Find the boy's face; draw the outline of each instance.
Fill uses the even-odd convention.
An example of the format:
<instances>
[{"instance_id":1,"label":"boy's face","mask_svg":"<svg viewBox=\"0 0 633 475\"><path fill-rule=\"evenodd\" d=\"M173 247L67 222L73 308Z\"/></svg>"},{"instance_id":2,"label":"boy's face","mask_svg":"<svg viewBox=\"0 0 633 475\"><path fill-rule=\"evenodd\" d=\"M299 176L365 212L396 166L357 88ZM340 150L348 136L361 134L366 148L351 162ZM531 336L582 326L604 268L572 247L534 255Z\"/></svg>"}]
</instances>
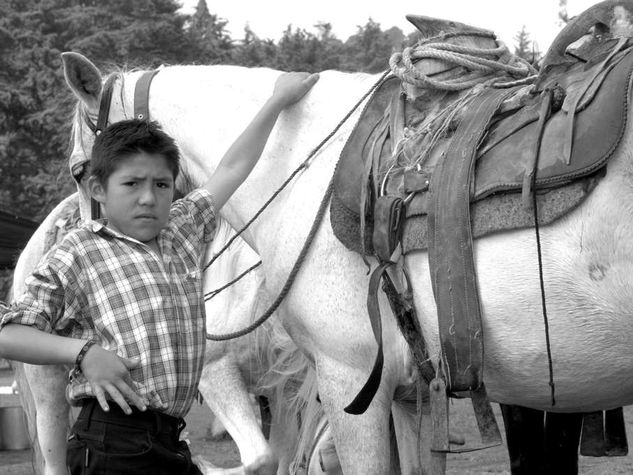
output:
<instances>
[{"instance_id":1,"label":"boy's face","mask_svg":"<svg viewBox=\"0 0 633 475\"><path fill-rule=\"evenodd\" d=\"M107 182L104 186L95 180L91 183L91 190L94 198L103 205L109 226L126 235L146 244L151 244L160 231L167 223L174 192L174 181L172 171L168 166L165 157L161 155L151 155L144 152L140 152L121 160L112 174L108 177Z\"/></svg>"}]
</instances>

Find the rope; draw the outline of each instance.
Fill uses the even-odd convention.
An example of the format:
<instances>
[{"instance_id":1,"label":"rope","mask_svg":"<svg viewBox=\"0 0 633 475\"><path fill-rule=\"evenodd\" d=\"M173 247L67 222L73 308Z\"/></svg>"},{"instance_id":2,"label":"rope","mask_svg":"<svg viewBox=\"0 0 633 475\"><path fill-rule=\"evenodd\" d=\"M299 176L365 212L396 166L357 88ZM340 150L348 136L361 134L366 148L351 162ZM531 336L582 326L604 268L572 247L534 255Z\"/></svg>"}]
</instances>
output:
<instances>
[{"instance_id":1,"label":"rope","mask_svg":"<svg viewBox=\"0 0 633 475\"><path fill-rule=\"evenodd\" d=\"M537 181L538 161L540 154L540 149L546 122L549 117L551 109L552 91L548 89L543 93L544 99L539 113L538 132L537 139L534 144L535 152L535 156L530 183L530 189L532 197L532 205L534 221L537 252L538 267L542 309L548 361L549 381L551 396L552 406L555 406L555 389L552 354L549 327L549 322L547 310L543 267L542 250L540 235L540 226L538 216L538 207L536 185Z\"/></svg>"},{"instance_id":2,"label":"rope","mask_svg":"<svg viewBox=\"0 0 633 475\"><path fill-rule=\"evenodd\" d=\"M226 334L207 334L206 338L213 341L224 341L238 338L250 333L267 321L277 309L290 290L297 274L309 250L324 215L333 192L335 174L333 174L318 209L309 233L280 293L268 309L254 322L241 330ZM353 113L383 82L390 72L386 70L381 76L334 128L335 129L313 149L306 160L300 165L271 197L245 226L236 233L227 243L210 261L203 270L207 269L217 258L221 253L225 252L232 242L251 225L254 221L300 170L307 167L309 161L323 146L337 132ZM339 167L337 162L335 170Z\"/></svg>"},{"instance_id":3,"label":"rope","mask_svg":"<svg viewBox=\"0 0 633 475\"><path fill-rule=\"evenodd\" d=\"M269 319L279 306L290 290L297 274L309 250L326 210L333 191L334 177L333 176L324 195L309 233L280 293L268 309L253 323L241 330L226 334L207 334L207 339L214 341L224 341L234 339L245 335L253 331Z\"/></svg>"},{"instance_id":4,"label":"rope","mask_svg":"<svg viewBox=\"0 0 633 475\"><path fill-rule=\"evenodd\" d=\"M262 264L261 260L255 264L250 267L243 272L234 279L226 284L218 288L208 292L204 296L204 300L209 301L220 293L227 288L231 286L239 281L249 273Z\"/></svg>"},{"instance_id":5,"label":"rope","mask_svg":"<svg viewBox=\"0 0 633 475\"><path fill-rule=\"evenodd\" d=\"M495 34L482 32L465 32L460 34L444 35L426 40L413 47L407 47L400 53L394 53L391 57L389 62L392 73L403 81L416 87L453 91L461 91L490 80L501 72L506 76L525 78L530 77L530 83L534 80L536 71L528 62L512 54L504 43L496 39ZM455 78L445 79L435 79L416 68L414 63L423 59L430 59L439 60L465 68L468 72ZM480 48L446 43L441 42L452 36L478 36L491 38L496 40L498 46L494 48ZM505 87L501 83L496 87Z\"/></svg>"}]
</instances>

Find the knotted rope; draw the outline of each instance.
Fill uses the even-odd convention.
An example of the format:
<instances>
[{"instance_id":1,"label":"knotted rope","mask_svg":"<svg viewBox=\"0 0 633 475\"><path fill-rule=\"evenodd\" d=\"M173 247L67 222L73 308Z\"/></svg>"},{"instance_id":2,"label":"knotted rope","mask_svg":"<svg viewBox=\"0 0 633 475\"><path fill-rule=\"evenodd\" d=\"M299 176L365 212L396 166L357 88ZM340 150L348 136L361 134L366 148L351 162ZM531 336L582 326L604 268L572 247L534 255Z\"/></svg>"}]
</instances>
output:
<instances>
[{"instance_id":1,"label":"knotted rope","mask_svg":"<svg viewBox=\"0 0 633 475\"><path fill-rule=\"evenodd\" d=\"M392 73L404 82L419 88L426 88L453 91L461 91L482 83L498 79L501 73L505 76L509 76L513 78L511 82L515 85L525 82L530 82L535 79L536 71L528 62L517 56L512 54L504 43L496 39L493 33L478 31L471 31L443 35L425 40L412 47L407 47L400 53L394 53L391 57L389 62ZM423 59L434 59L465 68L468 72L458 77L446 79L436 79L426 74L415 67L415 63ZM494 48L481 48L445 43L446 39L459 36L475 36L491 38L495 40L498 46ZM503 87L508 85L503 83L499 84L494 83L494 87Z\"/></svg>"}]
</instances>

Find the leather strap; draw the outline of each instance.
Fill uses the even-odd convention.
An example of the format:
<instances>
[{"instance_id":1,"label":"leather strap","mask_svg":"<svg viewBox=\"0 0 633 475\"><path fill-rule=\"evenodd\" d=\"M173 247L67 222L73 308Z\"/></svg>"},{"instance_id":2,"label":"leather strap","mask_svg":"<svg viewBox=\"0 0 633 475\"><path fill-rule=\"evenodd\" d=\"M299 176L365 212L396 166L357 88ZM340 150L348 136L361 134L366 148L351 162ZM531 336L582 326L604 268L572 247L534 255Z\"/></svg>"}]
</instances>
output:
<instances>
[{"instance_id":1,"label":"leather strap","mask_svg":"<svg viewBox=\"0 0 633 475\"><path fill-rule=\"evenodd\" d=\"M134 117L141 120L149 120L149 90L152 80L159 70L144 72L137 82L135 87L134 96ZM104 84L100 101L99 111L96 125L92 124L88 122L89 128L97 135L101 134L108 125L108 120L110 112L114 81L120 77L118 74L113 74L108 78ZM93 220L98 219L101 215L100 204L95 200L91 198L91 216Z\"/></svg>"},{"instance_id":2,"label":"leather strap","mask_svg":"<svg viewBox=\"0 0 633 475\"><path fill-rule=\"evenodd\" d=\"M370 278L367 303L371 326L378 346L378 350L374 364L368 380L355 398L344 410L346 413L357 415L364 413L373 399L379 387L381 378L384 360L381 317L378 299L379 284L385 271L392 263L386 262L377 267L373 272Z\"/></svg>"},{"instance_id":3,"label":"leather strap","mask_svg":"<svg viewBox=\"0 0 633 475\"><path fill-rule=\"evenodd\" d=\"M391 257L401 239L405 213L403 200L399 196L388 195L377 198L374 207L374 224L372 238L372 242L374 251L380 262L384 262L391 261Z\"/></svg>"},{"instance_id":4,"label":"leather strap","mask_svg":"<svg viewBox=\"0 0 633 475\"><path fill-rule=\"evenodd\" d=\"M147 71L143 73L136 83L134 95L134 117L139 120L150 120L149 107L149 92L152 80L159 71L158 69L150 71Z\"/></svg>"},{"instance_id":5,"label":"leather strap","mask_svg":"<svg viewBox=\"0 0 633 475\"><path fill-rule=\"evenodd\" d=\"M88 125L96 136L100 135L107 126L109 117L114 83L121 75L116 74L111 74L106 80L103 86L101 95L98 115L96 124L92 124L89 120ZM100 204L91 197L91 218L94 220L100 218L101 214Z\"/></svg>"},{"instance_id":6,"label":"leather strap","mask_svg":"<svg viewBox=\"0 0 633 475\"><path fill-rule=\"evenodd\" d=\"M108 124L108 120L110 112L114 82L121 76L117 74L110 75L104 84L102 91L97 122L93 131L97 135L101 134Z\"/></svg>"},{"instance_id":7,"label":"leather strap","mask_svg":"<svg viewBox=\"0 0 633 475\"><path fill-rule=\"evenodd\" d=\"M486 89L469 103L445 156L438 166L431 179L431 204L429 212L429 258L432 284L438 311L443 366L447 379L448 391L476 390L483 382L483 338L480 307L474 261L470 214L471 185L478 146L486 132L493 116L505 98L514 93L516 88L504 91Z\"/></svg>"}]
</instances>

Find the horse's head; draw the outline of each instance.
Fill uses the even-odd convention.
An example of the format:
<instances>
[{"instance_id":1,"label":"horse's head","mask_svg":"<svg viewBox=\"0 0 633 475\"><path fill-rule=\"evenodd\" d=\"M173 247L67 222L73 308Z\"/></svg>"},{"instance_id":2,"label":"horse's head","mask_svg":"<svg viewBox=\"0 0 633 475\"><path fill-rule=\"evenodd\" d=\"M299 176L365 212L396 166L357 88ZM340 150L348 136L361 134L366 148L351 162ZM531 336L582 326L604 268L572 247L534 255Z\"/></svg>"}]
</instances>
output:
<instances>
[{"instance_id":1,"label":"horse's head","mask_svg":"<svg viewBox=\"0 0 633 475\"><path fill-rule=\"evenodd\" d=\"M72 52L61 53L66 82L78 100L74 116L72 130L72 151L69 158L69 164L72 175L76 178L81 198L81 213L84 218L89 216L89 196L87 188L87 179L92 147L96 136L104 126L110 123L125 119L129 108L125 106L130 99L124 86L124 78L122 74L116 73L104 76L92 62L80 54Z\"/></svg>"}]
</instances>

